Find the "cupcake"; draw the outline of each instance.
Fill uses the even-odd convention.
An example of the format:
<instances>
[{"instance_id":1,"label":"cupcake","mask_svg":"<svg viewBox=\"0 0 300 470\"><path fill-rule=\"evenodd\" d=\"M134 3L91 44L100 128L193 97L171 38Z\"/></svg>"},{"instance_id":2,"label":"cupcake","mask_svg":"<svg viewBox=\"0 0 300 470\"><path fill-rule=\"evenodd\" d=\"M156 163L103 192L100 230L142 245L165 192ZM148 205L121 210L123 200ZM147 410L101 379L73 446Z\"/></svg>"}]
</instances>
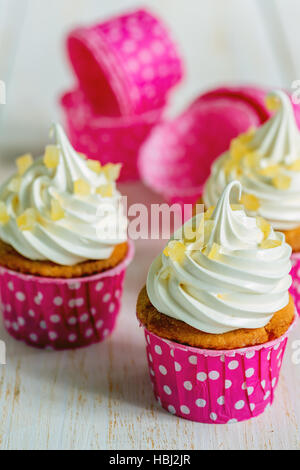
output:
<instances>
[{"instance_id":1,"label":"cupcake","mask_svg":"<svg viewBox=\"0 0 300 470\"><path fill-rule=\"evenodd\" d=\"M300 133L296 121L292 104L288 95L282 91L276 91L269 94L267 98L267 107L276 112L269 120L255 131L251 129L232 141L229 151L220 156L213 165L211 174L205 185L203 195L203 201L206 207L214 206L223 190L230 181L237 179L242 182L243 190L242 201L250 215L255 213L270 222L272 226L285 234L286 242L291 245L293 254L293 265L292 276L294 280L292 292L300 306L300 202Z\"/></svg>"},{"instance_id":2,"label":"cupcake","mask_svg":"<svg viewBox=\"0 0 300 470\"><path fill-rule=\"evenodd\" d=\"M17 172L0 187L0 292L5 325L9 333L17 339L41 348L64 349L80 347L102 340L112 332L119 311L125 270L133 255L133 248L127 240L127 220L122 210L121 197L115 186L121 167L109 164L103 167L97 162L88 159L73 149L60 125L56 123L52 130L55 136L56 144L47 146L44 155L35 161L29 153L17 159Z\"/></svg>"},{"instance_id":3,"label":"cupcake","mask_svg":"<svg viewBox=\"0 0 300 470\"><path fill-rule=\"evenodd\" d=\"M238 181L234 181L225 188L215 208L211 208L204 214L199 214L189 221L176 233L163 252L153 263L148 274L147 285L140 293L137 305L137 316L145 332L150 373L155 395L162 406L170 412L184 418L204 423L224 423L242 421L261 414L273 401L288 334L295 317L294 303L288 291L291 284L289 273L291 267L290 258L291 250L282 233L264 229L267 224L262 219L247 215L240 201L242 187Z\"/></svg>"}]
</instances>

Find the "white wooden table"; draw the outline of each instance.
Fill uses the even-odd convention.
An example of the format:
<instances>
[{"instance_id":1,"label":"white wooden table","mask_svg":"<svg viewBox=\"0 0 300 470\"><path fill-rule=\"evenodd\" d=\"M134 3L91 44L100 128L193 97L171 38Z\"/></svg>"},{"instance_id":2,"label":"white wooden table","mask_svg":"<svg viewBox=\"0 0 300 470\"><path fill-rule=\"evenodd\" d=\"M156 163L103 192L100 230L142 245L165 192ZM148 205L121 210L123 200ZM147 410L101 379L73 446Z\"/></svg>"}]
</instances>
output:
<instances>
[{"instance_id":1,"label":"white wooden table","mask_svg":"<svg viewBox=\"0 0 300 470\"><path fill-rule=\"evenodd\" d=\"M7 365L0 367L0 448L7 449L295 449L300 447L300 365L293 364L291 344L300 339L300 324L293 332L287 351L274 405L262 416L250 422L228 426L202 425L178 419L161 410L154 400L147 370L143 333L139 328L135 316L135 302L139 290L145 282L147 270L153 258L161 250L162 242L148 241L137 241L135 262L129 268L125 288L122 311L115 334L105 343L74 352L52 353L35 350L15 341L0 326L0 338L7 343ZM252 82L264 85L290 87L293 80L300 78L299 55L299 0L191 0L184 2L177 0L111 0L107 2L94 0L0 0L0 80L5 80L7 87L7 104L0 107L0 180L11 170L11 159L21 153L41 150L47 141L49 122L58 115L57 96L74 82L64 59L63 42L66 33L74 24L91 22L130 7L146 4L163 17L171 26L180 44L187 65L187 79L172 97L171 113L182 108L202 89L224 82ZM125 189L136 202L161 202L158 198L139 186Z\"/></svg>"}]
</instances>

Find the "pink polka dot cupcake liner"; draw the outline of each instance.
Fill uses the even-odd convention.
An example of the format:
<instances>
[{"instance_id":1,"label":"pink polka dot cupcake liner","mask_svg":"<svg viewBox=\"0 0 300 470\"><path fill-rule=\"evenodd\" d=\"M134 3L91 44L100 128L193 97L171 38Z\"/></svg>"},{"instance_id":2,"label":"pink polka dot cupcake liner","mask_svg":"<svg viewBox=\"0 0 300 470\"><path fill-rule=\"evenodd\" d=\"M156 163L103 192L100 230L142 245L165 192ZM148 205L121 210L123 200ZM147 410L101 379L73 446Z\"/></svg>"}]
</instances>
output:
<instances>
[{"instance_id":1,"label":"pink polka dot cupcake liner","mask_svg":"<svg viewBox=\"0 0 300 470\"><path fill-rule=\"evenodd\" d=\"M292 267L290 274L291 274L293 280L292 285L290 289L290 292L293 296L296 308L300 316L300 253L293 253L291 257Z\"/></svg>"},{"instance_id":2,"label":"pink polka dot cupcake liner","mask_svg":"<svg viewBox=\"0 0 300 470\"><path fill-rule=\"evenodd\" d=\"M182 62L174 42L171 38L169 32L160 20L147 11L142 9L125 15L119 16L108 21L91 27L78 28L71 32L67 39L67 48L71 63L85 94L97 112L107 116L143 114L148 111L164 106L170 89L179 82L183 75Z\"/></svg>"},{"instance_id":3,"label":"pink polka dot cupcake liner","mask_svg":"<svg viewBox=\"0 0 300 470\"><path fill-rule=\"evenodd\" d=\"M120 309L125 272L134 255L133 245L130 241L127 257L116 267L96 275L81 278L63 279L47 278L22 274L0 267L0 288L1 304L5 327L11 336L32 346L39 348L58 350L73 349L87 346L104 340L113 332Z\"/></svg>"},{"instance_id":4,"label":"pink polka dot cupcake liner","mask_svg":"<svg viewBox=\"0 0 300 470\"><path fill-rule=\"evenodd\" d=\"M164 409L177 416L193 421L204 423L219 424L234 423L250 419L259 415L273 402L289 332L297 320L280 339L262 345L248 348L227 351L207 350L190 347L163 339L145 329L146 347L151 380L155 397Z\"/></svg>"},{"instance_id":5,"label":"pink polka dot cupcake liner","mask_svg":"<svg viewBox=\"0 0 300 470\"><path fill-rule=\"evenodd\" d=\"M64 112L66 128L72 144L77 151L85 154L90 158L100 161L102 164L111 163L124 163L121 173L120 181L136 180L140 178L137 164L140 148L149 135L152 130L161 120L163 109L158 109L136 116L105 117L95 113L81 89L78 89L74 91L66 93L61 99L61 106Z\"/></svg>"}]
</instances>

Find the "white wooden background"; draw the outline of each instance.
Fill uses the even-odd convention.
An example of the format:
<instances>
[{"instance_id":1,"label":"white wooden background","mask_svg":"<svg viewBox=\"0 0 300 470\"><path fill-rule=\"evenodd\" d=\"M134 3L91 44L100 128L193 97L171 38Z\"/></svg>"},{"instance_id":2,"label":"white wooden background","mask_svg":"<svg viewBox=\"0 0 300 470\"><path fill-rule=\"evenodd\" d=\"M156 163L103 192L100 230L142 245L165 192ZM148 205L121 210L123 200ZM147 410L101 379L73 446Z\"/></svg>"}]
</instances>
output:
<instances>
[{"instance_id":1,"label":"white wooden background","mask_svg":"<svg viewBox=\"0 0 300 470\"><path fill-rule=\"evenodd\" d=\"M292 341L300 338L299 326L294 332L287 353L275 404L261 417L251 422L228 426L203 425L177 419L161 410L154 401L147 371L143 337L135 318L135 303L137 294L145 279L150 262L161 247L161 242L139 241L137 245L136 261L128 271L122 314L115 335L105 343L80 351L64 353L49 353L36 351L14 341L0 328L0 338L7 342L7 365L0 367L0 449L261 449L300 449L300 366L292 363ZM0 105L0 178L4 178L11 170L14 157L25 151L39 152L47 140L48 128L51 121L60 115L56 98L73 84L73 78L65 59L63 46L66 33L74 24L93 22L130 7L147 5L163 17L172 28L186 60L187 78L174 96L170 109L171 114L181 109L201 90L219 83L239 82L289 87L294 79L300 79L299 36L300 0L150 0L144 1L122 0L0 0L0 80L5 80L7 87L7 105ZM138 186L122 188L140 202L158 200L148 190Z\"/></svg>"}]
</instances>

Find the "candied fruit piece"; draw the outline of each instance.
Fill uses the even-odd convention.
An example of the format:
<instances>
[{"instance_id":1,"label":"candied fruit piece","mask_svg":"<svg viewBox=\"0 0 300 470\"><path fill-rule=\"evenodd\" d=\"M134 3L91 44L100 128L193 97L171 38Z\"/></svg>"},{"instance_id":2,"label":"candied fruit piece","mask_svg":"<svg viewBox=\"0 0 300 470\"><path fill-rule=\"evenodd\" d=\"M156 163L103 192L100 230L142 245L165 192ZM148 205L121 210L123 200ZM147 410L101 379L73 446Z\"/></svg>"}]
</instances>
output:
<instances>
[{"instance_id":1,"label":"candied fruit piece","mask_svg":"<svg viewBox=\"0 0 300 470\"><path fill-rule=\"evenodd\" d=\"M216 244L218 243L213 243L213 244L207 256L208 256L209 259L214 260L220 260L220 245Z\"/></svg>"},{"instance_id":2,"label":"candied fruit piece","mask_svg":"<svg viewBox=\"0 0 300 470\"><path fill-rule=\"evenodd\" d=\"M250 127L248 131L244 133L240 134L240 136L238 138L241 143L245 144L247 143L253 138L254 134L254 128L252 127Z\"/></svg>"},{"instance_id":3,"label":"candied fruit piece","mask_svg":"<svg viewBox=\"0 0 300 470\"><path fill-rule=\"evenodd\" d=\"M10 217L7 211L6 204L2 201L0 201L0 222L1 224L5 224L9 221Z\"/></svg>"},{"instance_id":4,"label":"candied fruit piece","mask_svg":"<svg viewBox=\"0 0 300 470\"><path fill-rule=\"evenodd\" d=\"M204 214L204 220L209 220L211 217L215 209L215 206L211 206Z\"/></svg>"},{"instance_id":5,"label":"candied fruit piece","mask_svg":"<svg viewBox=\"0 0 300 470\"><path fill-rule=\"evenodd\" d=\"M58 147L54 145L50 145L46 147L44 158L44 162L45 166L49 169L54 169L58 166L60 157L60 152L59 147Z\"/></svg>"},{"instance_id":6,"label":"candied fruit piece","mask_svg":"<svg viewBox=\"0 0 300 470\"><path fill-rule=\"evenodd\" d=\"M108 181L117 181L120 175L121 170L122 166L121 164L113 164L109 163L103 167L103 171Z\"/></svg>"},{"instance_id":7,"label":"candied fruit piece","mask_svg":"<svg viewBox=\"0 0 300 470\"><path fill-rule=\"evenodd\" d=\"M260 248L263 249L268 249L277 247L281 245L281 241L279 240L274 240L266 239L268 240L264 240L260 245Z\"/></svg>"},{"instance_id":8,"label":"candied fruit piece","mask_svg":"<svg viewBox=\"0 0 300 470\"><path fill-rule=\"evenodd\" d=\"M181 263L184 261L186 249L185 245L181 242L177 241L170 241L168 245L163 252L165 256L169 257L175 262Z\"/></svg>"},{"instance_id":9,"label":"candied fruit piece","mask_svg":"<svg viewBox=\"0 0 300 470\"><path fill-rule=\"evenodd\" d=\"M300 159L298 159L296 160L291 164L287 166L288 170L293 171L300 171Z\"/></svg>"},{"instance_id":10,"label":"candied fruit piece","mask_svg":"<svg viewBox=\"0 0 300 470\"><path fill-rule=\"evenodd\" d=\"M248 153L248 149L244 142L243 143L239 137L236 137L238 138L232 140L230 146L230 154L235 162L236 163L237 163Z\"/></svg>"},{"instance_id":11,"label":"candied fruit piece","mask_svg":"<svg viewBox=\"0 0 300 470\"><path fill-rule=\"evenodd\" d=\"M111 198L113 195L113 186L110 182L110 184L105 184L100 186L96 189L96 193L100 195L105 198Z\"/></svg>"},{"instance_id":12,"label":"candied fruit piece","mask_svg":"<svg viewBox=\"0 0 300 470\"><path fill-rule=\"evenodd\" d=\"M270 234L271 229L271 225L263 218L259 216L257 216L256 219L257 227L262 231L264 236L264 240L268 238Z\"/></svg>"},{"instance_id":13,"label":"candied fruit piece","mask_svg":"<svg viewBox=\"0 0 300 470\"><path fill-rule=\"evenodd\" d=\"M16 221L19 228L24 231L30 231L34 229L37 219L37 217L35 209L31 208L29 209L28 209L19 216Z\"/></svg>"},{"instance_id":14,"label":"candied fruit piece","mask_svg":"<svg viewBox=\"0 0 300 470\"><path fill-rule=\"evenodd\" d=\"M100 174L102 169L99 161L92 160L88 160L87 163L88 168L98 174Z\"/></svg>"},{"instance_id":15,"label":"candied fruit piece","mask_svg":"<svg viewBox=\"0 0 300 470\"><path fill-rule=\"evenodd\" d=\"M291 182L291 178L289 176L281 174L276 176L272 179L272 183L277 189L282 190L287 190L290 186Z\"/></svg>"},{"instance_id":16,"label":"candied fruit piece","mask_svg":"<svg viewBox=\"0 0 300 470\"><path fill-rule=\"evenodd\" d=\"M193 224L191 225L187 225L183 227L183 233L184 239L186 243L192 243L200 240L204 241L204 217L202 217L200 222L198 226L196 228Z\"/></svg>"},{"instance_id":17,"label":"candied fruit piece","mask_svg":"<svg viewBox=\"0 0 300 470\"><path fill-rule=\"evenodd\" d=\"M281 169L280 165L278 164L273 164L275 165L270 165L266 167L259 170L259 173L264 176L270 177L272 178L278 175Z\"/></svg>"},{"instance_id":18,"label":"candied fruit piece","mask_svg":"<svg viewBox=\"0 0 300 470\"><path fill-rule=\"evenodd\" d=\"M90 194L91 190L91 188L88 182L82 179L79 179L74 182L74 193L79 196L87 196Z\"/></svg>"},{"instance_id":19,"label":"candied fruit piece","mask_svg":"<svg viewBox=\"0 0 300 470\"><path fill-rule=\"evenodd\" d=\"M14 177L10 182L8 186L8 189L12 192L18 193L20 190L21 185L22 181L23 180L19 177Z\"/></svg>"},{"instance_id":20,"label":"candied fruit piece","mask_svg":"<svg viewBox=\"0 0 300 470\"><path fill-rule=\"evenodd\" d=\"M256 152L250 152L246 154L243 160L245 163L247 167L251 168L255 167L258 163L259 159L259 154Z\"/></svg>"},{"instance_id":21,"label":"candied fruit piece","mask_svg":"<svg viewBox=\"0 0 300 470\"><path fill-rule=\"evenodd\" d=\"M51 217L52 221L57 221L62 219L65 215L64 209L62 207L59 201L55 199L52 199L51 204Z\"/></svg>"},{"instance_id":22,"label":"candied fruit piece","mask_svg":"<svg viewBox=\"0 0 300 470\"><path fill-rule=\"evenodd\" d=\"M21 176L24 174L33 163L33 159L32 155L28 153L18 158L16 161L17 166L18 170L18 174Z\"/></svg>"},{"instance_id":23,"label":"candied fruit piece","mask_svg":"<svg viewBox=\"0 0 300 470\"><path fill-rule=\"evenodd\" d=\"M256 211L259 209L260 205L258 198L254 195L253 194L249 194L243 193L241 198L240 202L247 210L252 211Z\"/></svg>"},{"instance_id":24,"label":"candied fruit piece","mask_svg":"<svg viewBox=\"0 0 300 470\"><path fill-rule=\"evenodd\" d=\"M230 159L225 163L224 167L224 171L226 178L229 178L231 173L234 171L237 171L237 164L231 159Z\"/></svg>"},{"instance_id":25,"label":"candied fruit piece","mask_svg":"<svg viewBox=\"0 0 300 470\"><path fill-rule=\"evenodd\" d=\"M277 96L272 95L268 95L266 99L266 105L269 111L277 111L280 107L280 101Z\"/></svg>"}]
</instances>

